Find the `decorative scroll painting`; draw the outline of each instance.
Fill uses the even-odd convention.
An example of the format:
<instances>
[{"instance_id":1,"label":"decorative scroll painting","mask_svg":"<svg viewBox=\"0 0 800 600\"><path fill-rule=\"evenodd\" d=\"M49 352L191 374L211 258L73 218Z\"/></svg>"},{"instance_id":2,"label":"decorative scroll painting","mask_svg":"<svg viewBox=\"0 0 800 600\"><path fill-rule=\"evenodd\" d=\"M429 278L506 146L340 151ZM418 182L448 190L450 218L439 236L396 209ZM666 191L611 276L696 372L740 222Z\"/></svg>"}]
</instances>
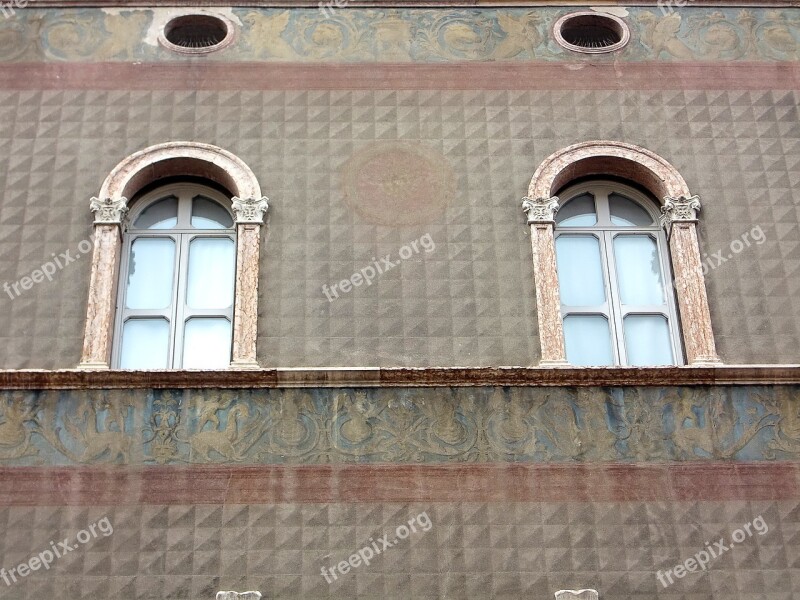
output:
<instances>
[{"instance_id":1,"label":"decorative scroll painting","mask_svg":"<svg viewBox=\"0 0 800 600\"><path fill-rule=\"evenodd\" d=\"M429 9L366 9L346 8L324 11L316 9L224 9L225 16L237 26L237 39L224 50L205 56L201 60L315 62L408 62L475 61L678 60L729 61L736 60L797 61L800 53L800 10L684 7L669 12L654 8L620 8L632 33L630 42L621 52L589 57L566 50L555 42L551 30L556 20L568 12L585 8ZM0 20L0 61L137 61L198 60L172 53L158 44L157 37L168 16L181 12L174 9L73 9L47 10L29 8L17 10L13 17Z\"/></svg>"},{"instance_id":2,"label":"decorative scroll painting","mask_svg":"<svg viewBox=\"0 0 800 600\"><path fill-rule=\"evenodd\" d=\"M800 457L800 386L758 387L578 388L470 388L183 390L8 391L0 393L0 464L21 466L82 464L170 464L207 463L267 464L505 462L650 462L716 460L765 461Z\"/></svg>"}]
</instances>

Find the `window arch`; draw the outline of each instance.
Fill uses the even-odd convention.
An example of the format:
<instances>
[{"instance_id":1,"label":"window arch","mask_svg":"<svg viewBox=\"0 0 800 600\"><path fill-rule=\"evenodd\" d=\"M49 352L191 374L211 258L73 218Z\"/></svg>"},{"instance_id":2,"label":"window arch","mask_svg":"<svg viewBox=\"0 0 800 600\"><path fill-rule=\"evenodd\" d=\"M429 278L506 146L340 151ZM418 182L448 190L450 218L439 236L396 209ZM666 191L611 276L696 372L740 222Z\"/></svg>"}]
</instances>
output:
<instances>
[{"instance_id":1,"label":"window arch","mask_svg":"<svg viewBox=\"0 0 800 600\"><path fill-rule=\"evenodd\" d=\"M712 366L720 363L715 346L702 268L696 227L699 198L689 193L688 187L678 171L665 159L643 148L627 143L600 140L579 143L554 152L536 169L523 202L523 207L530 228L541 351L541 366L568 366L563 323L555 240L555 217L565 203L561 197L577 182L592 178L620 178L631 182L661 200L659 223L664 226L677 300L676 313L671 324L672 330L680 316L680 330L686 362L691 366ZM677 339L672 346L677 348Z\"/></svg>"},{"instance_id":2,"label":"window arch","mask_svg":"<svg viewBox=\"0 0 800 600\"><path fill-rule=\"evenodd\" d=\"M577 366L602 366L621 365L642 366L669 365L682 362L675 306L670 284L672 278L667 257L667 242L652 201L633 187L612 181L594 180L567 188L559 193L561 204L555 218L555 246L567 362Z\"/></svg>"},{"instance_id":3,"label":"window arch","mask_svg":"<svg viewBox=\"0 0 800 600\"><path fill-rule=\"evenodd\" d=\"M119 291L120 269L129 269L130 265L122 259L123 247L122 227L131 223L136 230L136 222L156 198L138 198L159 182L200 178L210 183L206 195L218 194L217 188L229 190L230 196L208 198L233 215L231 227L235 232L235 292L231 314L231 368L256 368L257 302L261 226L268 207L268 199L261 195L261 189L255 176L246 164L230 152L212 145L193 142L169 142L149 147L122 160L105 179L98 196L91 199L90 208L95 215L94 228L94 245L83 349L79 367L85 369L106 369L118 364L115 344L124 332L115 334L115 323L122 327L122 316L116 313L118 295L125 292L127 276ZM145 201L134 204L133 222L127 217L129 197ZM183 208L188 219L176 224L191 227L191 208ZM219 235L220 231L211 227L214 233L205 232L208 237ZM181 368L172 360L170 368ZM213 316L196 313L196 318ZM183 235L177 230L170 235Z\"/></svg>"},{"instance_id":4,"label":"window arch","mask_svg":"<svg viewBox=\"0 0 800 600\"><path fill-rule=\"evenodd\" d=\"M235 225L229 209L231 199L211 187L190 183L178 183L159 187L136 201L124 233L115 341L112 364L124 369L225 368L230 365L235 275Z\"/></svg>"}]
</instances>

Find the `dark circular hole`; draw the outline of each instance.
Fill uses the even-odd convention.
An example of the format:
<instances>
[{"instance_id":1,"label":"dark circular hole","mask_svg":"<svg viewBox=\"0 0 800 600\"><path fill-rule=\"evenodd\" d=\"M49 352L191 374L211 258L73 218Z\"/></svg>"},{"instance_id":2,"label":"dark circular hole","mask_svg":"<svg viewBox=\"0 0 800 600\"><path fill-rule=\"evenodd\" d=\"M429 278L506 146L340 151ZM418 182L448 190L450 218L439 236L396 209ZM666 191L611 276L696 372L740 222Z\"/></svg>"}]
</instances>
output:
<instances>
[{"instance_id":1,"label":"dark circular hole","mask_svg":"<svg viewBox=\"0 0 800 600\"><path fill-rule=\"evenodd\" d=\"M593 15L582 15L569 19L562 24L561 33L564 40L568 43L581 48L593 49L610 47L621 42L623 38L623 32L619 24L611 19Z\"/></svg>"},{"instance_id":2,"label":"dark circular hole","mask_svg":"<svg viewBox=\"0 0 800 600\"><path fill-rule=\"evenodd\" d=\"M224 21L215 17L206 15L186 15L172 19L166 26L164 32L165 38L174 45L185 48L207 49L220 44L228 34L228 28Z\"/></svg>"}]
</instances>

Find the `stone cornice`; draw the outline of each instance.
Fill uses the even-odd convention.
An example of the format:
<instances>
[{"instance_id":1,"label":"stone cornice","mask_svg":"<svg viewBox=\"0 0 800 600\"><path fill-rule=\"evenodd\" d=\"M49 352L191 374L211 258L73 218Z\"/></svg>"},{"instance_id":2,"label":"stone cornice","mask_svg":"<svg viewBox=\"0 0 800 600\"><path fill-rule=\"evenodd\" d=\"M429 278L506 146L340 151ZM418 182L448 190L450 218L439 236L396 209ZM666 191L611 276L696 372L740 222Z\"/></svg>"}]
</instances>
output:
<instances>
[{"instance_id":1,"label":"stone cornice","mask_svg":"<svg viewBox=\"0 0 800 600\"><path fill-rule=\"evenodd\" d=\"M25 389L120 389L287 388L362 387L523 386L577 386L581 387L616 386L769 385L800 384L800 365L727 365L703 367L616 368L534 368L512 367L472 368L319 368L200 371L182 371L62 370L0 370L0 390Z\"/></svg>"},{"instance_id":2,"label":"stone cornice","mask_svg":"<svg viewBox=\"0 0 800 600\"><path fill-rule=\"evenodd\" d=\"M658 6L658 0L480 0L349 0L347 7L411 7L434 8L471 7L536 7L553 6L557 7L616 6ZM157 2L142 0L31 0L29 7L77 8L82 7L203 7L219 6L228 7L273 7L318 8L319 0L249 0L237 2L222 0L168 0ZM758 7L775 8L800 7L800 0L767 0L756 1L734 0L692 0L691 7Z\"/></svg>"}]
</instances>

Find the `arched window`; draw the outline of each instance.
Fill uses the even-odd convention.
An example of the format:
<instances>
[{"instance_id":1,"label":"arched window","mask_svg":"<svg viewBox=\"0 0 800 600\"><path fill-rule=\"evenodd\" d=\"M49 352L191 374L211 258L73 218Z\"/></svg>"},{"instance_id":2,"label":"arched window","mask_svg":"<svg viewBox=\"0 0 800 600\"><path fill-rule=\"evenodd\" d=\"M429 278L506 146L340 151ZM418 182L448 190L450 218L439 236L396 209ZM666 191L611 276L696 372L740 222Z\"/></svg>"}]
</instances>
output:
<instances>
[{"instance_id":1,"label":"arched window","mask_svg":"<svg viewBox=\"0 0 800 600\"><path fill-rule=\"evenodd\" d=\"M592 181L567 188L558 194L562 204L555 217L555 247L567 361L575 366L601 366L620 365L643 366L668 365L682 362L665 235L659 224L653 201L631 186L609 181Z\"/></svg>"},{"instance_id":2,"label":"arched window","mask_svg":"<svg viewBox=\"0 0 800 600\"><path fill-rule=\"evenodd\" d=\"M681 174L667 160L641 147L617 141L592 140L558 150L545 159L535 171L522 204L530 230L539 337L541 347L540 366L686 364L690 366L713 366L721 364L716 352L697 236L697 214L701 207L699 196L691 194ZM613 181L627 181L638 187L618 184Z\"/></svg>"},{"instance_id":3,"label":"arched window","mask_svg":"<svg viewBox=\"0 0 800 600\"><path fill-rule=\"evenodd\" d=\"M112 360L115 366L125 369L224 368L230 365L236 260L236 250L234 222L229 209L232 200L209 186L185 183L161 186L136 200L124 234L115 344Z\"/></svg>"},{"instance_id":4,"label":"arched window","mask_svg":"<svg viewBox=\"0 0 800 600\"><path fill-rule=\"evenodd\" d=\"M256 359L260 238L268 203L252 170L241 159L221 148L196 142L169 142L148 147L123 159L104 180L98 196L91 198L90 209L94 214L94 241L81 369L136 368L208 368L259 369ZM130 212L128 198L137 199Z\"/></svg>"}]
</instances>

